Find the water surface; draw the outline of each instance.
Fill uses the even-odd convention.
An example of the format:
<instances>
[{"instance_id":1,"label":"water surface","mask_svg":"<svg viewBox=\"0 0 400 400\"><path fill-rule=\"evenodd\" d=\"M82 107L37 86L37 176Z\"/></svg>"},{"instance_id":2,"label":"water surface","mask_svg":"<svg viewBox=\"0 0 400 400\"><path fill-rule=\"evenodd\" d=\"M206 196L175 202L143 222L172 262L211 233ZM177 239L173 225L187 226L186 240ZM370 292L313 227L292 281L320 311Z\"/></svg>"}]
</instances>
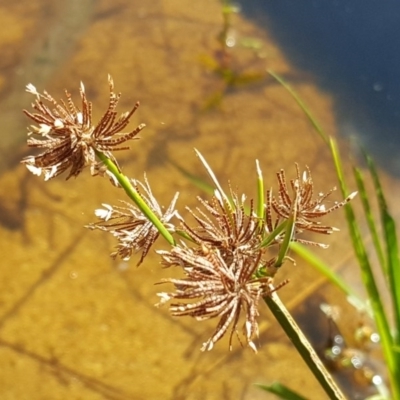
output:
<instances>
[{"instance_id":1,"label":"water surface","mask_svg":"<svg viewBox=\"0 0 400 400\"><path fill-rule=\"evenodd\" d=\"M312 131L307 120L283 88L265 74L267 67L286 77L300 76L266 31L241 15L233 17L234 31L239 38L256 38L261 47L256 50L238 46L232 50L230 66L237 76L259 77L241 85L228 85L214 69L220 60L221 48L218 39L222 29L221 3L214 0L200 2L151 0L144 2L120 0L96 2L68 2L63 7L22 1L0 7L3 23L14 28L15 36L0 35L0 45L8 61L0 70L2 104L0 113L3 129L0 207L1 262L0 271L0 346L2 399L40 400L45 399L266 399L265 394L254 388L253 383L280 380L293 387L321 398L320 389L265 308L261 308L259 350L258 357L235 342L234 351L228 353L226 341L222 341L212 352L204 354L198 350L214 329L215 321L196 323L189 319L171 319L166 309L155 309L157 287L153 284L174 271L160 269L158 257L152 254L138 270L135 258L129 264L111 261L109 254L116 243L100 232L88 231L82 227L95 219L93 212L102 203L115 203L123 195L104 180L90 177L88 172L67 182L61 177L46 183L31 175L17 162L27 151L24 141L27 121L21 112L33 100L23 93L25 84L31 82L40 90L46 89L58 100L66 89L77 96L80 81L84 81L88 97L93 101L95 118L100 117L108 102L107 74L113 75L117 91L123 92L119 110L126 111L139 99L142 105L132 121L132 126L144 122L147 126L130 151L118 155L125 174L140 179L145 171L160 203L167 205L176 191L180 191L179 209L197 204L194 195L200 193L173 165L177 164L198 175L206 176L192 150L195 146L205 155L222 182L230 181L251 198L255 192L255 159L259 159L268 186L274 185L275 175L280 168L287 168L289 176L295 174L294 161L311 166L318 189L327 192L335 183L329 153ZM294 309L325 282L311 268L299 262L296 266L289 264L283 269L281 278L290 277L291 282L281 293L289 309ZM329 133L335 133L334 99L308 79L294 81L297 89L327 127ZM327 238L332 250L324 253L335 269L345 268L357 283L357 274L352 271L347 239L342 231L335 239ZM331 286L323 289L326 297L338 302L338 295ZM340 214L335 216L335 224L340 227L344 220Z\"/></svg>"}]
</instances>

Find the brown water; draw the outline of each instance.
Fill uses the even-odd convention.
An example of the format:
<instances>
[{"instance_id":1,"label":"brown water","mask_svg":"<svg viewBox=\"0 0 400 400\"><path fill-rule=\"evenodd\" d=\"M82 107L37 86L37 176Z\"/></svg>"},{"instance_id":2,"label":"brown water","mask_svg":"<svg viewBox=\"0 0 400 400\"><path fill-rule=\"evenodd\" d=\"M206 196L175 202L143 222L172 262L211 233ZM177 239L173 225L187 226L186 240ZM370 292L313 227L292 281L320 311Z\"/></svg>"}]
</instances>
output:
<instances>
[{"instance_id":1,"label":"brown water","mask_svg":"<svg viewBox=\"0 0 400 400\"><path fill-rule=\"evenodd\" d=\"M119 158L127 175L140 178L145 170L155 193L167 205L176 190L180 192L179 208L196 203L193 194L199 192L171 165L171 161L193 172L204 175L192 148L197 147L207 158L222 182L231 181L250 196L255 194L255 159L259 159L267 182L273 180L275 172L284 167L295 173L293 162L310 165L317 187L324 192L336 183L328 152L313 132L304 116L286 91L265 74L266 67L286 76L331 134L335 132L330 98L291 68L267 34L239 15L233 21L238 37L258 38L260 50L236 47L232 52L232 67L239 75L254 74L262 77L258 82L230 88L208 67L220 49L217 38L222 28L221 5L215 0L196 2L186 0L112 1L71 1L62 7L55 7L51 1L33 2L23 1L0 5L2 57L0 75L2 131L0 192L0 283L0 396L2 400L85 399L265 399L269 397L251 385L256 382L268 383L280 380L314 399L325 396L266 309L261 309L259 351L257 356L237 344L230 354L224 340L211 352L204 354L198 350L212 332L214 324L172 319L165 309L154 308L157 289L153 284L172 272L160 270L158 257L150 256L138 270L133 259L129 266L109 258L114 242L105 234L85 230L82 226L94 220L93 212L102 202L115 203L121 194L101 178L91 178L88 173L67 182L61 178L46 183L30 174L17 162L26 151L24 143L26 121L20 110L28 107L32 99L24 94L24 85L31 82L40 90L46 89L56 98L61 97L65 88L76 94L80 80L84 82L96 116L100 115L108 100L107 73L113 76L117 90L123 93L119 110L126 111L139 99L142 104L132 124L144 122L147 126L130 150ZM289 277L292 282L279 293L293 311L325 282L314 270L298 261L297 266L285 265L281 278ZM356 284L358 275L351 269L346 232L326 240L332 246L323 256L337 268L345 267ZM338 293L329 286L323 288L325 297L338 303ZM342 215L335 215L335 225L344 227Z\"/></svg>"}]
</instances>

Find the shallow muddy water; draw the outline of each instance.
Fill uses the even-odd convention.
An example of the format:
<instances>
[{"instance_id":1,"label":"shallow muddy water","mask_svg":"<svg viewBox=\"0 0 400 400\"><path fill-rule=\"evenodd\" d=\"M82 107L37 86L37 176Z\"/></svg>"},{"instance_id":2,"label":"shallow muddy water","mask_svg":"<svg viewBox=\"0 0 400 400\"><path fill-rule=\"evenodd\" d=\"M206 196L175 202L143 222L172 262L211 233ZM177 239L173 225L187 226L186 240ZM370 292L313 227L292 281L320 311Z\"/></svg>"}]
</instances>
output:
<instances>
[{"instance_id":1,"label":"shallow muddy water","mask_svg":"<svg viewBox=\"0 0 400 400\"><path fill-rule=\"evenodd\" d=\"M295 175L294 161L311 168L317 190L326 191L337 184L328 149L313 131L302 112L284 89L265 72L268 68L285 77L303 98L331 135L336 129L331 97L294 69L267 33L239 14L233 16L231 34L237 41L226 59L222 58L219 38L223 27L221 5L217 0L201 1L71 1L56 7L53 2L43 0L39 6L24 0L12 4L0 3L0 16L4 27L0 39L3 57L0 66L0 119L2 123L0 194L0 283L0 381L1 399L37 400L50 399L264 399L269 398L252 384L279 380L311 398L324 398L324 394L265 307L261 307L258 356L236 342L231 353L225 340L219 342L213 351L201 354L200 347L213 331L216 321L196 323L190 319L172 319L166 309L154 307L159 289L154 284L174 272L160 269L158 257L153 254L137 269L135 257L128 264L108 257L115 244L109 235L85 229L84 225L94 221L94 210L104 203L115 204L122 194L103 179L90 177L89 171L66 182L62 176L48 183L30 174L18 161L29 152L25 144L28 121L21 112L33 99L23 92L26 83L33 83L39 91L46 90L59 100L67 88L76 97L80 81L84 82L88 97L93 102L95 119L100 117L108 102L107 74L112 74L117 91L122 92L119 111L127 111L138 99L142 104L131 124L146 123L146 127L128 151L116 154L124 171L128 176L140 179L145 171L159 202L167 206L176 191L180 192L178 207L183 212L186 205L194 207L199 190L178 171L176 165L202 177L206 176L192 148L200 149L222 182L230 181L251 198L256 191L255 159L260 161L267 187L276 186L274 173L285 167L289 176ZM346 308L345 299L310 267L299 261L296 266L289 263L282 269L282 279L289 278L291 283L279 291L288 308L295 312L314 292L322 289L326 302L334 301ZM359 285L342 214L330 218L342 231L324 240L332 246L321 254L354 284ZM220 66L227 62L235 78L228 82L221 77ZM392 181L393 197L398 192L397 185Z\"/></svg>"}]
</instances>

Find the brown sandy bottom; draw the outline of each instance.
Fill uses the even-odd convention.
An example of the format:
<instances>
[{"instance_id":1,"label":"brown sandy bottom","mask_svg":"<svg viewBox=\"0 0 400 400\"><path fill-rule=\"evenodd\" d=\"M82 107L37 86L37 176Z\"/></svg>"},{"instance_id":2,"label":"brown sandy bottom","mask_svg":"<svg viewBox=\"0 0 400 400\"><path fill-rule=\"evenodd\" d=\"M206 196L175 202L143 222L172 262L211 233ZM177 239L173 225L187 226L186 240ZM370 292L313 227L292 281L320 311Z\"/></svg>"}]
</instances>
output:
<instances>
[{"instance_id":1,"label":"brown sandy bottom","mask_svg":"<svg viewBox=\"0 0 400 400\"><path fill-rule=\"evenodd\" d=\"M161 270L157 256L153 254L137 269L135 257L128 263L110 260L109 255L115 244L109 235L84 229L84 225L95 220L93 211L103 203L115 204L123 194L101 178L91 178L88 171L77 179L65 182L62 177L46 183L16 164L26 149L23 143L26 121L19 111L33 101L22 94L21 78L14 72L21 69L27 77L37 76L37 66L29 49L55 34L65 16L62 9L40 7L29 10L30 2L22 1L13 6L0 5L3 23L14 27L13 34L0 36L0 45L10 61L0 77L3 105L19 104L7 117L6 131L8 147L2 151L10 166L0 177L0 253L2 257L0 272L0 387L2 400L111 399L266 399L270 397L253 386L254 382L267 383L279 380L313 399L326 397L265 307L260 310L259 354L255 355L235 341L233 351L229 353L226 340L220 341L212 352L200 353L201 344L211 335L216 321L196 322L190 319L172 319L165 308L154 308L159 288L153 284L174 274L173 269ZM329 153L289 94L264 72L268 67L287 78L331 134L335 131L330 97L318 91L311 81L304 81L291 67L265 33L239 15L233 21L238 37L258 38L260 49L236 48L232 51L232 69L240 76L262 76L258 82L229 87L210 67L218 55L219 45L217 38L222 26L221 6L218 1L121 1L94 2L77 42L71 44L68 55L55 53L53 59L56 70L48 69L48 76L33 82L39 90L46 89L58 100L66 88L76 95L80 80L84 81L88 97L93 101L95 117L100 115L108 100L107 73L113 76L117 90L123 93L119 110L126 111L138 99L142 104L131 125L143 122L148 126L128 152L117 154L126 175L140 179L145 170L156 197L166 206L177 190L181 193L177 207L183 212L186 205L195 207L198 190L174 168L173 163L205 178L205 173L193 152L194 146L203 153L223 184L228 181L251 198L256 189L255 160L259 158L267 186L276 186L275 173L284 167L290 177L295 175L294 162L311 167L316 187L323 192L337 183ZM344 298L310 267L298 261L297 265L286 264L277 279L290 278L290 283L279 292L287 307L296 312L311 294L322 288L324 299L348 309ZM342 215L338 214L328 220L344 230L324 240L332 246L321 254L335 269L343 269L354 284L359 284ZM350 330L356 324L354 316L348 318Z\"/></svg>"}]
</instances>

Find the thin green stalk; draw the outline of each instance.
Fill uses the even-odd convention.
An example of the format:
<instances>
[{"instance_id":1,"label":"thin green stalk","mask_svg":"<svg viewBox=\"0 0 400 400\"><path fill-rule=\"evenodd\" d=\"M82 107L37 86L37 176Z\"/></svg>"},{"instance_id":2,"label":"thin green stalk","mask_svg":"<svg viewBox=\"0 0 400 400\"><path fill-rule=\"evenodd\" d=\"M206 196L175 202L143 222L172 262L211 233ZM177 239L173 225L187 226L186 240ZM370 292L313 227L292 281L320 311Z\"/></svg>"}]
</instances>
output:
<instances>
[{"instance_id":1,"label":"thin green stalk","mask_svg":"<svg viewBox=\"0 0 400 400\"><path fill-rule=\"evenodd\" d=\"M295 224L296 215L295 214L291 214L289 218L287 220L285 233L283 241L280 246L280 247L277 259L274 264L274 267L277 268L281 267L283 263L289 249L290 244L293 239Z\"/></svg>"},{"instance_id":2,"label":"thin green stalk","mask_svg":"<svg viewBox=\"0 0 400 400\"><path fill-rule=\"evenodd\" d=\"M264 300L275 317L311 371L331 400L345 400L345 397L338 387L329 373L326 369L313 348L294 320L289 312L281 301L276 293L272 293L271 295L264 298Z\"/></svg>"},{"instance_id":3,"label":"thin green stalk","mask_svg":"<svg viewBox=\"0 0 400 400\"><path fill-rule=\"evenodd\" d=\"M298 104L302 110L306 115L316 131L327 144L329 143L329 138L324 131L302 100L292 88L281 77L271 70L267 70L267 72L283 86L291 95Z\"/></svg>"},{"instance_id":4,"label":"thin green stalk","mask_svg":"<svg viewBox=\"0 0 400 400\"><path fill-rule=\"evenodd\" d=\"M260 248L263 248L268 246L274 241L276 237L282 233L285 229L287 225L287 219L280 224L264 239L260 245Z\"/></svg>"},{"instance_id":5,"label":"thin green stalk","mask_svg":"<svg viewBox=\"0 0 400 400\"><path fill-rule=\"evenodd\" d=\"M125 175L121 173L119 169L112 160L111 160L101 152L96 151L96 154L98 157L112 174L113 174L121 186L129 197L138 207L146 217L150 220L160 233L167 241L170 245L175 245L175 241L173 237L160 220L154 213L140 196L137 192L132 185L130 181Z\"/></svg>"}]
</instances>

